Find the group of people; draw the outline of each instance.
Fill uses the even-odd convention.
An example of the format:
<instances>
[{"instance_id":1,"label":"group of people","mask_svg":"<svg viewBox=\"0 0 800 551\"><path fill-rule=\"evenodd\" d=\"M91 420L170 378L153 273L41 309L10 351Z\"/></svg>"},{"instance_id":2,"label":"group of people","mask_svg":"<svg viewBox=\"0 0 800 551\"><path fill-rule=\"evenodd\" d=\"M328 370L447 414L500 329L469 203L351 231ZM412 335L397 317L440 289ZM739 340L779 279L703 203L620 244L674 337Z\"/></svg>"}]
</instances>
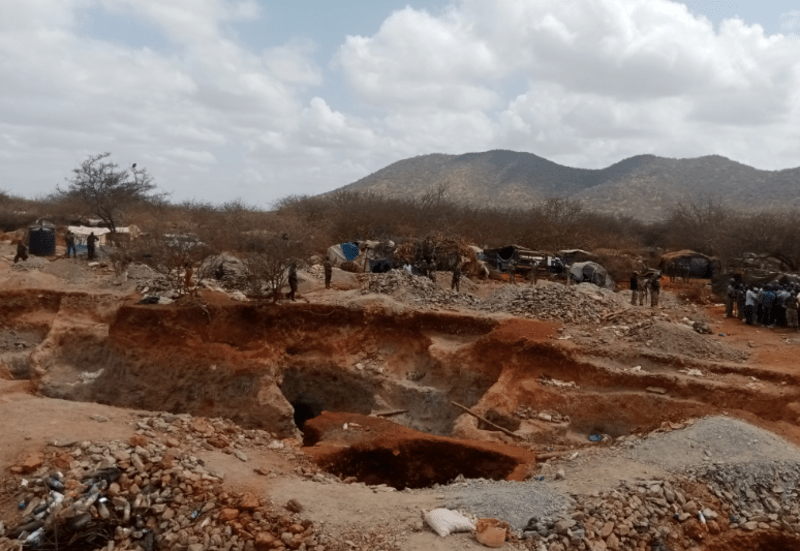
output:
<instances>
[{"instance_id":1,"label":"group of people","mask_svg":"<svg viewBox=\"0 0 800 551\"><path fill-rule=\"evenodd\" d=\"M770 328L780 325L789 327L799 331L798 316L800 285L793 283L767 283L763 285L754 285L748 286L743 282L730 279L726 289L726 317L736 317L750 325L756 324Z\"/></svg>"},{"instance_id":2,"label":"group of people","mask_svg":"<svg viewBox=\"0 0 800 551\"><path fill-rule=\"evenodd\" d=\"M657 273L648 276L633 271L630 279L631 299L631 304L642 306L646 303L647 295L650 297L650 307L658 307L661 286L660 279L661 275Z\"/></svg>"},{"instance_id":3,"label":"group of people","mask_svg":"<svg viewBox=\"0 0 800 551\"><path fill-rule=\"evenodd\" d=\"M77 259L77 250L76 245L77 239L75 235L72 231L68 231L65 237L66 253L67 258L73 257ZM89 261L96 259L96 244L99 239L92 231L86 240L87 252L87 257ZM13 262L16 263L20 260L25 261L28 259L28 246L25 244L24 239L20 239L17 244L17 251Z\"/></svg>"}]
</instances>

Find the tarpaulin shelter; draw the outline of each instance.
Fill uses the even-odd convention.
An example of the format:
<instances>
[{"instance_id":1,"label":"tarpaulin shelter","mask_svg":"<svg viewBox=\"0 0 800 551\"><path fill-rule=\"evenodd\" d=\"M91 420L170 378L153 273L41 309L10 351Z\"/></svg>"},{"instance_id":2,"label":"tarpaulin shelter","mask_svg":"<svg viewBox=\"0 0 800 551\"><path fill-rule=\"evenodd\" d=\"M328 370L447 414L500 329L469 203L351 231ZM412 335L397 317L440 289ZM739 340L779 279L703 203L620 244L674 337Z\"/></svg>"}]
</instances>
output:
<instances>
[{"instance_id":1,"label":"tarpaulin shelter","mask_svg":"<svg viewBox=\"0 0 800 551\"><path fill-rule=\"evenodd\" d=\"M508 264L512 258L516 261L518 269L529 269L534 263L539 262L547 256L546 253L539 252L514 244L502 247L484 250L486 262L498 270L502 271L506 271Z\"/></svg>"},{"instance_id":2,"label":"tarpaulin shelter","mask_svg":"<svg viewBox=\"0 0 800 551\"><path fill-rule=\"evenodd\" d=\"M102 227L82 226L68 226L68 230L74 234L75 238L76 252L86 252L87 248L87 238L92 232L98 239L95 245L100 246L107 245L111 231L109 228ZM116 230L117 234L125 235L128 238L141 236L141 232L137 226L132 225L128 227L118 227Z\"/></svg>"},{"instance_id":3,"label":"tarpaulin shelter","mask_svg":"<svg viewBox=\"0 0 800 551\"><path fill-rule=\"evenodd\" d=\"M577 262L596 261L597 257L593 253L580 249L567 249L563 250L559 250L558 255L567 266Z\"/></svg>"},{"instance_id":4,"label":"tarpaulin shelter","mask_svg":"<svg viewBox=\"0 0 800 551\"><path fill-rule=\"evenodd\" d=\"M672 277L685 277L703 279L711 278L715 270L715 260L701 253L689 250L681 250L663 254L661 259L660 266L662 272Z\"/></svg>"},{"instance_id":5,"label":"tarpaulin shelter","mask_svg":"<svg viewBox=\"0 0 800 551\"><path fill-rule=\"evenodd\" d=\"M346 242L329 247L327 253L328 260L335 266L337 266L344 262L352 261L356 259L360 253L360 249L356 242Z\"/></svg>"},{"instance_id":6,"label":"tarpaulin shelter","mask_svg":"<svg viewBox=\"0 0 800 551\"><path fill-rule=\"evenodd\" d=\"M601 266L594 262L588 261L586 262L577 262L572 264L569 268L569 276L578 283L589 282L603 288L613 289L615 285L613 279L609 277L607 271Z\"/></svg>"}]
</instances>

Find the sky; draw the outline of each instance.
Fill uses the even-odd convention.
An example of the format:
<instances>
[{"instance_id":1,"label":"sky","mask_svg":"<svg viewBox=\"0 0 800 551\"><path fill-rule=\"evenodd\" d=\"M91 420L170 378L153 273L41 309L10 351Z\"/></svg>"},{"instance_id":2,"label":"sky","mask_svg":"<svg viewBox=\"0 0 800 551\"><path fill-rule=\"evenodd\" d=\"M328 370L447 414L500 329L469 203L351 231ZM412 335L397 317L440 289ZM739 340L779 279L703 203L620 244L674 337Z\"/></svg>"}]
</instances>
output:
<instances>
[{"instance_id":1,"label":"sky","mask_svg":"<svg viewBox=\"0 0 800 551\"><path fill-rule=\"evenodd\" d=\"M235 200L266 208L284 196L322 193L353 182L393 162L430 153L457 154L498 149L529 152L572 167L601 168L640 153L681 158L717 154L767 171L800 167L800 2L777 0L336 0L0 0L0 190L31 198L51 193L87 156L108 151L119 165L145 167L174 201L191 200L218 204Z\"/></svg>"}]
</instances>

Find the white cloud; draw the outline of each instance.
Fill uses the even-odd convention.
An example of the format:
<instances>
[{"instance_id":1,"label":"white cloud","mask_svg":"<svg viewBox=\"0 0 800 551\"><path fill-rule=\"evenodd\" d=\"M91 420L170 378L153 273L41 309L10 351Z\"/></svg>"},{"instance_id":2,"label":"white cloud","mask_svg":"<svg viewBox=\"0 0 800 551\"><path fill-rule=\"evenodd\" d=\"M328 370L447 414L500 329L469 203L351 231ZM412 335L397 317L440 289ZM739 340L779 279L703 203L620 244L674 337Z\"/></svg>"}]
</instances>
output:
<instances>
[{"instance_id":1,"label":"white cloud","mask_svg":"<svg viewBox=\"0 0 800 551\"><path fill-rule=\"evenodd\" d=\"M796 32L800 31L800 10L791 10L780 15L780 26L782 31L787 32Z\"/></svg>"},{"instance_id":2,"label":"white cloud","mask_svg":"<svg viewBox=\"0 0 800 551\"><path fill-rule=\"evenodd\" d=\"M406 7L390 15L373 36L349 36L332 56L331 68L344 78L325 81L311 41L298 39L260 51L249 49L236 38L236 24L260 17L256 0L28 0L8 3L0 21L0 186L22 194L51 191L87 154L111 150L119 163L136 162L148 167L165 189L175 192L175 197L222 201L238 196L263 203L289 193L315 193L343 185L401 158L433 152L457 153L502 148L531 151L565 164L599 168L640 152L677 157L717 153L764 168L797 166L796 147L800 122L800 42L792 35L767 36L762 28L732 18L715 29L707 19L691 15L682 3L659 0L459 0L440 14ZM171 49L135 48L87 37L79 17L88 8L108 10L160 31L171 41ZM782 15L784 32L800 29L800 11Z\"/></svg>"}]
</instances>

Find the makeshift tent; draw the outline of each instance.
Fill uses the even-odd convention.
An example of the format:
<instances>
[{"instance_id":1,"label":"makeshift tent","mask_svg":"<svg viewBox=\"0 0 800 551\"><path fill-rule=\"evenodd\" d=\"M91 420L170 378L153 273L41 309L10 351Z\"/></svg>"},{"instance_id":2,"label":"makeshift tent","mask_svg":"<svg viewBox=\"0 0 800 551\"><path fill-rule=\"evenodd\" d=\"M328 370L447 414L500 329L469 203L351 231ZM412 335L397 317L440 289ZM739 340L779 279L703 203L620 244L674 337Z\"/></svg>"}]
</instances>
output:
<instances>
[{"instance_id":1,"label":"makeshift tent","mask_svg":"<svg viewBox=\"0 0 800 551\"><path fill-rule=\"evenodd\" d=\"M486 262L495 268L501 271L505 271L509 261L513 258L517 261L517 268L528 269L536 262L540 262L546 255L545 253L534 251L518 245L509 245L503 247L491 249L485 249L484 252L486 258Z\"/></svg>"},{"instance_id":2,"label":"makeshift tent","mask_svg":"<svg viewBox=\"0 0 800 551\"><path fill-rule=\"evenodd\" d=\"M328 260L335 266L337 266L344 262L351 261L358 257L360 252L358 244L354 242L348 242L335 245L328 248L327 255Z\"/></svg>"},{"instance_id":3,"label":"makeshift tent","mask_svg":"<svg viewBox=\"0 0 800 551\"><path fill-rule=\"evenodd\" d=\"M76 251L81 252L86 252L87 248L87 238L92 232L98 238L96 246L105 246L108 241L108 237L111 232L110 229L102 227L80 226L68 226L68 231L72 232L75 236ZM132 225L128 227L120 227L116 230L118 234L124 235L128 238L141 236L141 232L137 226Z\"/></svg>"},{"instance_id":4,"label":"makeshift tent","mask_svg":"<svg viewBox=\"0 0 800 551\"><path fill-rule=\"evenodd\" d=\"M701 253L689 250L682 250L664 254L661 259L660 266L662 272L672 277L684 277L706 279L712 277L715 269L715 261L711 258Z\"/></svg>"},{"instance_id":5,"label":"makeshift tent","mask_svg":"<svg viewBox=\"0 0 800 551\"><path fill-rule=\"evenodd\" d=\"M566 250L559 250L558 255L562 260L564 264L570 265L577 262L596 261L597 259L594 254L584 250L578 249L570 249Z\"/></svg>"},{"instance_id":6,"label":"makeshift tent","mask_svg":"<svg viewBox=\"0 0 800 551\"><path fill-rule=\"evenodd\" d=\"M572 264L569 268L569 274L572 279L578 283L587 282L592 283L600 287L604 287L610 289L614 288L614 281L608 275L607 271L601 266L594 262L589 261L587 262L580 262Z\"/></svg>"}]
</instances>

